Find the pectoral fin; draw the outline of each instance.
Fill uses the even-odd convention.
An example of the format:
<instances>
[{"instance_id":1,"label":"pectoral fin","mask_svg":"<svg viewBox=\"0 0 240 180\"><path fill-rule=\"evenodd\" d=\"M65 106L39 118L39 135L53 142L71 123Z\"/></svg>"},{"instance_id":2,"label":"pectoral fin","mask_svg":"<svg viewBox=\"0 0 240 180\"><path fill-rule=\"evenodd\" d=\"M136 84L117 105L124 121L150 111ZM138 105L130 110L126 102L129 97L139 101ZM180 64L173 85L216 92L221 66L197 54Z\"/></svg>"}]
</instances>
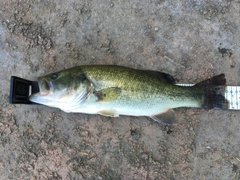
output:
<instances>
[{"instance_id":1,"label":"pectoral fin","mask_svg":"<svg viewBox=\"0 0 240 180\"><path fill-rule=\"evenodd\" d=\"M167 111L161 114L154 116L150 116L153 120L157 122L165 125L169 125L174 124L176 120L175 116L175 112L171 109L168 109Z\"/></svg>"},{"instance_id":2,"label":"pectoral fin","mask_svg":"<svg viewBox=\"0 0 240 180\"><path fill-rule=\"evenodd\" d=\"M95 94L96 94L98 98L98 102L103 101L112 101L117 99L121 93L121 89L116 87L111 87L113 88L109 88L103 89L99 91L95 92Z\"/></svg>"},{"instance_id":3,"label":"pectoral fin","mask_svg":"<svg viewBox=\"0 0 240 180\"><path fill-rule=\"evenodd\" d=\"M104 116L111 117L119 117L119 114L114 110L101 110L103 111L99 111L99 114Z\"/></svg>"}]
</instances>

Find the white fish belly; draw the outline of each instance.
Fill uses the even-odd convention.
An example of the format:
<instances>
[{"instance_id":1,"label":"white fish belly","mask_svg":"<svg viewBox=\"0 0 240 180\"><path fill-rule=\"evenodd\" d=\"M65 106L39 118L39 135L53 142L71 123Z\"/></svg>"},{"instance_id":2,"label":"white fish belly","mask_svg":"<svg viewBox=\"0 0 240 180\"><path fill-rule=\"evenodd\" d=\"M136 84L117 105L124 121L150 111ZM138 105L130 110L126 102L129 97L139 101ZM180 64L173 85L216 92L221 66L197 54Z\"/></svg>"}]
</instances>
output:
<instances>
[{"instance_id":1,"label":"white fish belly","mask_svg":"<svg viewBox=\"0 0 240 180\"><path fill-rule=\"evenodd\" d=\"M129 99L128 101L119 100L111 101L107 102L101 101L100 102L96 101L96 97L90 97L85 101L83 102L78 104L78 108L73 109L71 112L83 113L92 114L102 114L99 112L104 111L112 111L116 113L116 117L118 115L143 116L150 116L158 114L160 114L171 108L183 107L192 106L197 107L199 106L199 102L189 101L191 100L179 101L173 101L166 98L152 99L142 100L138 100L134 99L134 100ZM75 107L77 106L72 106Z\"/></svg>"}]
</instances>

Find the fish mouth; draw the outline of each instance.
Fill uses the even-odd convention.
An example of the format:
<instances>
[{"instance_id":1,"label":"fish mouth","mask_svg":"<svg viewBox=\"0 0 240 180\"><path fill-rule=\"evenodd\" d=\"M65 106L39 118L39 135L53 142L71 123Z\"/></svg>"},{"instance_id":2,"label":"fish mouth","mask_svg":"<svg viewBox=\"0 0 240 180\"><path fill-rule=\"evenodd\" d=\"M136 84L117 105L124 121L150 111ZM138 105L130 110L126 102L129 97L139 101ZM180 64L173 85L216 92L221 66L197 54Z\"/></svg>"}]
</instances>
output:
<instances>
[{"instance_id":1,"label":"fish mouth","mask_svg":"<svg viewBox=\"0 0 240 180\"><path fill-rule=\"evenodd\" d=\"M38 78L38 81L40 93L42 95L48 95L49 93L54 91L54 87L52 83L52 82L47 81L45 78L40 78L42 77Z\"/></svg>"},{"instance_id":2,"label":"fish mouth","mask_svg":"<svg viewBox=\"0 0 240 180\"><path fill-rule=\"evenodd\" d=\"M41 104L46 104L46 106L49 102L50 101L49 98L53 92L54 91L54 87L53 84L42 77L41 77L39 78L38 79L39 90L41 90L37 93L32 94L29 98L29 101Z\"/></svg>"}]
</instances>

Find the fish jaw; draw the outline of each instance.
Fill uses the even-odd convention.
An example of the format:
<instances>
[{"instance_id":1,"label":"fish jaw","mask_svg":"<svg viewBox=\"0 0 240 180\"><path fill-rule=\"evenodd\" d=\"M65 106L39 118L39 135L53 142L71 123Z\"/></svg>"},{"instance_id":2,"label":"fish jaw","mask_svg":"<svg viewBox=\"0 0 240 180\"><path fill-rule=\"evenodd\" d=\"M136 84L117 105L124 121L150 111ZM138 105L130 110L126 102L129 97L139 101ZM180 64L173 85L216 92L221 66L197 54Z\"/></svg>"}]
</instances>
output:
<instances>
[{"instance_id":1,"label":"fish jaw","mask_svg":"<svg viewBox=\"0 0 240 180\"><path fill-rule=\"evenodd\" d=\"M54 101L57 101L53 99L50 95L50 93L47 93L39 92L34 94L33 94L29 97L29 101L34 102L36 103L45 105L50 106L54 105Z\"/></svg>"},{"instance_id":2,"label":"fish jaw","mask_svg":"<svg viewBox=\"0 0 240 180\"><path fill-rule=\"evenodd\" d=\"M59 97L54 95L54 94L49 93L47 94L43 94L40 92L38 93L36 93L30 96L29 99L32 102L36 102L34 103L45 105L51 107L59 108L66 112L72 112L71 109L75 104L74 102L71 102L71 99L63 98L59 98Z\"/></svg>"},{"instance_id":3,"label":"fish jaw","mask_svg":"<svg viewBox=\"0 0 240 180\"><path fill-rule=\"evenodd\" d=\"M82 90L76 91L70 88L70 89L57 90L53 91L46 91L40 92L33 94L29 97L29 100L38 104L46 105L46 106L58 108L66 112L77 112L81 111L82 107L82 102L85 101L86 98L88 93L88 89L87 87L83 89Z\"/></svg>"},{"instance_id":4,"label":"fish jaw","mask_svg":"<svg viewBox=\"0 0 240 180\"><path fill-rule=\"evenodd\" d=\"M39 92L37 93L32 94L29 98L29 101L34 102L40 104L48 105L50 100L52 100L48 97L50 97L54 89L53 90L53 86L52 83L48 82L47 80L42 77L40 77L38 78Z\"/></svg>"}]
</instances>

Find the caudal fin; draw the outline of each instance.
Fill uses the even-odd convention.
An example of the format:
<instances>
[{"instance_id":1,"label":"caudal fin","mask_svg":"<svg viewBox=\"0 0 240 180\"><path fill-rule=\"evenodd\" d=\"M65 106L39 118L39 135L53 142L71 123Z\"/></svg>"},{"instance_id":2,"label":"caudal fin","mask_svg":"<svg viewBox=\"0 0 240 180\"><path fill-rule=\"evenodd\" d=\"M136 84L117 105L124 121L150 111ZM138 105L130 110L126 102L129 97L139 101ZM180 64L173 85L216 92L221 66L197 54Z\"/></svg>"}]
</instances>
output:
<instances>
[{"instance_id":1,"label":"caudal fin","mask_svg":"<svg viewBox=\"0 0 240 180\"><path fill-rule=\"evenodd\" d=\"M210 109L215 108L227 109L229 108L229 104L228 100L225 99L225 92L226 82L225 75L223 74L221 74L201 82L195 85L195 87L203 88L204 92L204 100L202 106L204 108Z\"/></svg>"}]
</instances>

